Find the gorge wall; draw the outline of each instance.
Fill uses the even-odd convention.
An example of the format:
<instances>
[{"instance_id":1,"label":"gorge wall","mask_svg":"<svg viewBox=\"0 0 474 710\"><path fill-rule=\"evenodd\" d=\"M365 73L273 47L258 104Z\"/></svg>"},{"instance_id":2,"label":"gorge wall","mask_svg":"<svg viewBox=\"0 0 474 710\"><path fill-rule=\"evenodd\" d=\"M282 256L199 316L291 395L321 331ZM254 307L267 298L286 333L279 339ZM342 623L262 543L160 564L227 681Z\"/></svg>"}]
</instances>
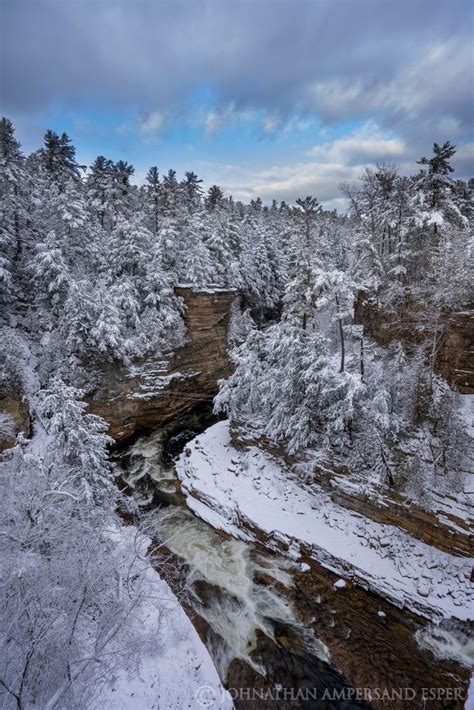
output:
<instances>
[{"instance_id":1,"label":"gorge wall","mask_svg":"<svg viewBox=\"0 0 474 710\"><path fill-rule=\"evenodd\" d=\"M27 404L21 393L16 390L8 392L0 393L0 413L6 415L5 427L0 428L0 452L15 445L17 435L21 432L28 437L31 432L31 423Z\"/></svg>"},{"instance_id":2,"label":"gorge wall","mask_svg":"<svg viewBox=\"0 0 474 710\"><path fill-rule=\"evenodd\" d=\"M386 346L398 339L409 347L413 347L427 340L434 341L434 371L447 380L449 384L463 394L474 394L474 304L469 304L462 310L443 313L436 324L424 322L426 315L421 312L421 306L412 302L407 302L400 313L381 311L374 303L369 300L364 292L360 292L356 301L354 317L355 322L364 326L364 332L382 346Z\"/></svg>"},{"instance_id":3,"label":"gorge wall","mask_svg":"<svg viewBox=\"0 0 474 710\"><path fill-rule=\"evenodd\" d=\"M137 431L157 428L188 411L201 402L210 400L217 392L219 379L229 377L230 365L227 352L227 337L232 305L236 297L235 291L212 290L196 292L189 288L180 287L175 290L183 299L186 307L184 317L186 328L186 341L183 347L159 361L148 359L129 368L112 365L104 368L100 386L87 398L90 412L102 416L109 424L109 434L117 442L122 442L134 435Z\"/></svg>"},{"instance_id":4,"label":"gorge wall","mask_svg":"<svg viewBox=\"0 0 474 710\"><path fill-rule=\"evenodd\" d=\"M108 433L117 442L122 442L134 435L137 431L156 428L188 411L199 403L210 400L217 392L219 379L229 377L230 365L227 352L227 339L232 305L237 296L235 291L212 289L197 292L185 287L177 287L176 292L183 299L186 309L184 315L186 329L185 342L182 347L158 360L150 359L125 367L117 363L106 363L98 369L97 378L100 385L86 396L90 412L101 416L109 425ZM19 431L29 436L31 425L27 404L19 391L0 393L0 409L7 413L12 430L3 434L0 430L0 452L12 446Z\"/></svg>"},{"instance_id":5,"label":"gorge wall","mask_svg":"<svg viewBox=\"0 0 474 710\"><path fill-rule=\"evenodd\" d=\"M229 377L230 365L227 352L227 336L232 304L237 296L235 291L212 289L197 292L188 287L177 287L177 294L183 298L185 305L186 342L184 346L160 360L149 359L127 368L116 363L105 363L98 371L99 386L86 397L90 412L100 415L110 424L109 433L116 442L123 442L140 430L156 428L188 411L194 406L211 398L217 391L219 379ZM435 371L462 393L474 393L474 309L466 307L463 311L445 314L439 324L436 345ZM415 346L426 337L426 333L415 328L416 310L407 308L404 318L381 312L360 293L355 306L355 321L363 325L366 334L385 346L397 339ZM29 436L31 424L27 405L21 393L14 391L0 393L0 410L8 414L11 432L0 432L0 452L12 446L19 431Z\"/></svg>"}]
</instances>

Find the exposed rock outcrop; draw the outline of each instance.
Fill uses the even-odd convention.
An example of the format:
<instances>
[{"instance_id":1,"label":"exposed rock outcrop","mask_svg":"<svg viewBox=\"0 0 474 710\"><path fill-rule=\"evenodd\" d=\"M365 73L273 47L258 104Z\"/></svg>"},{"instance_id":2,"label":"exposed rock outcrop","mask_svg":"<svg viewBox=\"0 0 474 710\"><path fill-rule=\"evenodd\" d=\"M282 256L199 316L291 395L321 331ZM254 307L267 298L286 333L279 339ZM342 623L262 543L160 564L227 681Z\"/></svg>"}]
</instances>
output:
<instances>
[{"instance_id":1,"label":"exposed rock outcrop","mask_svg":"<svg viewBox=\"0 0 474 710\"><path fill-rule=\"evenodd\" d=\"M472 532L474 528L473 512L471 506L452 495L441 495L431 491L432 500L431 509L423 508L413 499L374 481L369 484L363 476L341 465L336 466L326 461L324 466L314 468L312 481L326 491L333 502L368 519L381 524L393 525L405 531L415 538L437 549L459 557L471 557L473 548ZM250 446L258 446L284 462L290 468L298 463L298 459L287 454L284 449L273 444L261 436L256 437L244 426L232 425L232 442L236 449L244 449Z\"/></svg>"},{"instance_id":2,"label":"exposed rock outcrop","mask_svg":"<svg viewBox=\"0 0 474 710\"><path fill-rule=\"evenodd\" d=\"M464 394L474 393L474 310L467 310L451 314L446 322L436 360L436 371Z\"/></svg>"},{"instance_id":3,"label":"exposed rock outcrop","mask_svg":"<svg viewBox=\"0 0 474 710\"><path fill-rule=\"evenodd\" d=\"M345 481L349 489L344 496L344 481L336 475L325 480L320 476L309 484L294 477L285 463L261 449L226 436L227 423L221 422L189 442L176 466L189 507L217 529L300 563L292 572L296 586L280 591L295 604L305 624L329 649L332 667L337 668L352 688L372 690L371 708L403 710L406 706L463 709L470 677L467 661L472 597L468 522L463 505L451 500L433 516L414 507L415 520L403 513L403 504L376 492L366 498L353 481ZM397 694L410 687L411 697ZM386 691L387 699L376 694ZM425 696L430 688L435 695Z\"/></svg>"},{"instance_id":4,"label":"exposed rock outcrop","mask_svg":"<svg viewBox=\"0 0 474 710\"><path fill-rule=\"evenodd\" d=\"M0 431L0 452L6 450L14 445L17 435L21 432L26 436L30 436L31 424L30 417L27 404L17 390L0 395L0 412L7 416L5 431Z\"/></svg>"},{"instance_id":5,"label":"exposed rock outcrop","mask_svg":"<svg viewBox=\"0 0 474 710\"><path fill-rule=\"evenodd\" d=\"M185 302L186 344L164 360L158 361L147 360L128 369L114 365L106 366L101 377L101 383L97 390L87 398L90 406L89 411L104 418L110 424L109 433L118 443L124 441L140 430L157 428L188 411L199 403L210 399L217 391L219 379L229 377L231 367L227 352L227 336L232 304L236 297L235 291L213 290L195 292L190 288L181 287L176 289Z\"/></svg>"},{"instance_id":6,"label":"exposed rock outcrop","mask_svg":"<svg viewBox=\"0 0 474 710\"><path fill-rule=\"evenodd\" d=\"M369 300L366 293L360 292L356 301L354 318L355 322L363 325L366 333L382 346L386 346L398 339L409 347L419 345L428 338L434 342L434 371L445 378L451 385L464 394L474 393L474 311L471 304L461 311L447 312L441 315L437 322L433 323L427 321L426 305L407 300L401 313L383 311L377 308L376 304Z\"/></svg>"},{"instance_id":7,"label":"exposed rock outcrop","mask_svg":"<svg viewBox=\"0 0 474 710\"><path fill-rule=\"evenodd\" d=\"M177 287L176 292L185 302L186 340L184 346L160 360L147 359L128 368L115 363L106 363L95 372L100 385L86 397L90 412L101 416L109 425L109 435L117 442L125 441L138 431L157 428L188 411L198 404L212 399L218 388L218 380L229 376L231 367L227 352L227 337L232 305L236 297L236 292L231 290L211 289L197 292L187 287ZM13 446L19 432L30 435L31 425L27 404L19 391L0 393L0 411L6 412L10 431L0 436L0 452Z\"/></svg>"}]
</instances>

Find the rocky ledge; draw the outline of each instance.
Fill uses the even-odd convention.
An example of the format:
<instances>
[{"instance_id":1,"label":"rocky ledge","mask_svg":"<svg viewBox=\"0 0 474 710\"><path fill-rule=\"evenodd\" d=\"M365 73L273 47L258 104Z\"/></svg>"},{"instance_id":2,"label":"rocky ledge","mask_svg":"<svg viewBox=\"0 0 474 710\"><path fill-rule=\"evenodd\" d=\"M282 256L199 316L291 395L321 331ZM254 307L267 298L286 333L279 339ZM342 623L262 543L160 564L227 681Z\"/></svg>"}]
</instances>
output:
<instances>
[{"instance_id":1,"label":"rocky ledge","mask_svg":"<svg viewBox=\"0 0 474 710\"><path fill-rule=\"evenodd\" d=\"M461 310L442 313L435 323L430 323L424 311L425 304L416 303L407 296L407 301L399 312L389 312L379 309L375 303L369 300L366 293L360 292L356 301L354 317L355 322L363 325L365 334L371 337L380 345L385 346L397 340L402 341L409 348L420 344L428 339L433 343L434 363L435 372L444 378L462 394L474 394L474 304L468 304Z\"/></svg>"},{"instance_id":2,"label":"rocky ledge","mask_svg":"<svg viewBox=\"0 0 474 710\"><path fill-rule=\"evenodd\" d=\"M474 599L470 578L472 565L466 545L468 533L454 522L458 516L464 520L465 504L459 500L455 515L451 515L452 500L443 516L439 511L429 522L430 534L425 533L426 520L420 520L418 531L399 510L393 513L390 500L364 498L351 488L343 499L340 480L329 485L318 478L308 485L298 479L282 459L258 447L235 442L226 422L219 422L189 443L178 462L177 470L189 508L216 529L290 558L299 564L291 599L308 625L329 650L332 664L353 688L366 688L372 691L371 707L401 709L407 707L407 698L395 696L400 689L409 688L415 693L410 708L463 708L469 683L471 617ZM376 695L382 689L388 689L392 698L389 705ZM440 544L441 536L430 533L439 527L446 534L446 543ZM436 695L428 700L422 694L430 688Z\"/></svg>"},{"instance_id":3,"label":"rocky ledge","mask_svg":"<svg viewBox=\"0 0 474 710\"><path fill-rule=\"evenodd\" d=\"M104 368L100 386L87 399L90 405L89 412L102 416L109 424L109 433L116 442L123 442L139 431L155 429L185 413L201 402L209 400L217 393L218 380L229 376L231 368L227 352L228 342L227 338L232 305L236 297L235 291L212 289L197 292L188 287L178 287L175 292L184 299L185 307L186 342L184 346L160 360L146 360L127 368L114 365Z\"/></svg>"},{"instance_id":4,"label":"rocky ledge","mask_svg":"<svg viewBox=\"0 0 474 710\"><path fill-rule=\"evenodd\" d=\"M201 402L208 401L217 393L218 380L229 376L231 368L227 353L228 343L228 330L232 305L236 297L236 291L217 289L196 291L188 287L178 287L175 292L184 300L185 310L186 341L182 347L157 359L148 359L125 367L117 363L105 363L95 370L99 386L86 397L90 412L101 416L109 425L108 433L117 442L123 442L139 431L155 429L188 411ZM21 431L28 435L31 428L28 406L18 391L0 394L0 407L7 415L8 430L3 434L0 430L0 452L14 445L17 434Z\"/></svg>"}]
</instances>

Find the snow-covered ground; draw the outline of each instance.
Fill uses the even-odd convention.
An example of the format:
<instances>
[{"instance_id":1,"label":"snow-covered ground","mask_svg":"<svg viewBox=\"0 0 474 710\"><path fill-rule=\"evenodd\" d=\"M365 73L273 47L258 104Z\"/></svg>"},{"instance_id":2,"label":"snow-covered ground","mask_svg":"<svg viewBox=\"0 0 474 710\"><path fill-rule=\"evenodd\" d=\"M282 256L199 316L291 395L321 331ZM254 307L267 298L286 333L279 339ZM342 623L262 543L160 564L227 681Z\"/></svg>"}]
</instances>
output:
<instances>
[{"instance_id":1,"label":"snow-covered ground","mask_svg":"<svg viewBox=\"0 0 474 710\"><path fill-rule=\"evenodd\" d=\"M113 681L107 684L92 710L195 710L210 706L220 710L231 710L233 703L228 693L223 687L207 650L180 604L168 585L153 568L147 567L145 574L146 601L131 621L135 628L152 631L155 643L151 646L145 642L141 656L134 668L129 668L115 674ZM135 528L123 528L122 537L118 544L136 545ZM124 630L122 643L127 643L129 628ZM141 543L144 552L149 542L142 536Z\"/></svg>"},{"instance_id":2,"label":"snow-covered ground","mask_svg":"<svg viewBox=\"0 0 474 710\"><path fill-rule=\"evenodd\" d=\"M239 452L232 446L228 422L219 422L189 443L178 462L177 469L189 507L199 516L214 526L243 539L252 539L251 526L256 527L270 536L269 544L275 547L280 543L287 545L294 560L299 558L301 542L310 547L314 559L343 577L375 590L399 606L406 606L432 619L452 616L461 619L471 618L474 606L470 575L473 561L442 552L412 537L395 526L377 523L335 504L326 492L314 485L309 488L298 481L282 462L255 446ZM340 594L348 593L341 584Z\"/></svg>"}]
</instances>

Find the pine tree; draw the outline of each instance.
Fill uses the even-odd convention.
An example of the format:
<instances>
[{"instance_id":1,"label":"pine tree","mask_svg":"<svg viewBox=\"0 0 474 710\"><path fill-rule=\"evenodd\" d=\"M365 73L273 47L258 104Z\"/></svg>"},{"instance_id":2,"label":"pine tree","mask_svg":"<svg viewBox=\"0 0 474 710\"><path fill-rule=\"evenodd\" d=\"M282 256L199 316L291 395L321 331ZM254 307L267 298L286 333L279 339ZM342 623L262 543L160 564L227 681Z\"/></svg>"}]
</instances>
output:
<instances>
[{"instance_id":1,"label":"pine tree","mask_svg":"<svg viewBox=\"0 0 474 710\"><path fill-rule=\"evenodd\" d=\"M222 205L223 199L223 193L221 189L216 185L214 185L209 188L207 195L205 199L205 206L211 211Z\"/></svg>"},{"instance_id":2,"label":"pine tree","mask_svg":"<svg viewBox=\"0 0 474 710\"><path fill-rule=\"evenodd\" d=\"M9 119L2 117L0 124L0 193L2 198L0 212L0 303L2 307L2 317L6 316L5 305L12 302L19 297L18 262L21 255L26 219L26 205L23 191L26 181L24 170L24 160L20 150L20 145L14 136L14 127Z\"/></svg>"},{"instance_id":3,"label":"pine tree","mask_svg":"<svg viewBox=\"0 0 474 710\"><path fill-rule=\"evenodd\" d=\"M85 394L79 389L66 385L62 379L57 376L43 393L42 414L48 422L48 432L51 436L49 466L67 467L70 475L75 482L78 494L89 500L114 505L114 487L110 471L107 448L112 441L105 433L108 426L100 417L86 413L87 404L80 400Z\"/></svg>"},{"instance_id":4,"label":"pine tree","mask_svg":"<svg viewBox=\"0 0 474 710\"><path fill-rule=\"evenodd\" d=\"M96 158L91 169L86 181L86 189L88 201L92 209L96 214L102 229L111 229L113 225L115 216L114 166L112 161L101 155Z\"/></svg>"},{"instance_id":5,"label":"pine tree","mask_svg":"<svg viewBox=\"0 0 474 710\"><path fill-rule=\"evenodd\" d=\"M208 239L207 243L213 259L216 265L216 269L219 281L219 285L233 288L238 287L240 281L239 262L241 247L239 238L237 218L233 213L222 210L218 211L213 222L213 230Z\"/></svg>"},{"instance_id":6,"label":"pine tree","mask_svg":"<svg viewBox=\"0 0 474 710\"><path fill-rule=\"evenodd\" d=\"M64 131L60 136L52 130L47 130L44 137L44 147L39 152L40 158L43 166L50 179L60 186L61 188L65 182L71 179L80 179L81 173L81 169L76 160L76 151L68 135Z\"/></svg>"},{"instance_id":7,"label":"pine tree","mask_svg":"<svg viewBox=\"0 0 474 710\"><path fill-rule=\"evenodd\" d=\"M192 284L196 289L208 287L215 283L217 277L217 273L212 263L209 249L207 245L207 228L205 216L202 211L198 211L189 219L186 231L187 244L185 244L181 256L181 266L182 280L186 283Z\"/></svg>"},{"instance_id":8,"label":"pine tree","mask_svg":"<svg viewBox=\"0 0 474 710\"><path fill-rule=\"evenodd\" d=\"M203 181L192 171L187 171L185 174L185 179L182 186L183 188L183 193L188 204L188 209L194 209L199 205L202 193L201 185Z\"/></svg>"},{"instance_id":9,"label":"pine tree","mask_svg":"<svg viewBox=\"0 0 474 710\"><path fill-rule=\"evenodd\" d=\"M159 233L161 213L162 188L157 167L153 166L149 170L146 177L145 200L145 209L147 224L150 230L157 239Z\"/></svg>"},{"instance_id":10,"label":"pine tree","mask_svg":"<svg viewBox=\"0 0 474 710\"><path fill-rule=\"evenodd\" d=\"M451 182L449 176L454 170L449 162L456 152L456 148L448 141L441 146L435 142L433 145L433 158L422 157L417 164L428 165L428 172L423 186L431 192L431 206L434 210L441 206L446 188L450 186Z\"/></svg>"}]
</instances>

